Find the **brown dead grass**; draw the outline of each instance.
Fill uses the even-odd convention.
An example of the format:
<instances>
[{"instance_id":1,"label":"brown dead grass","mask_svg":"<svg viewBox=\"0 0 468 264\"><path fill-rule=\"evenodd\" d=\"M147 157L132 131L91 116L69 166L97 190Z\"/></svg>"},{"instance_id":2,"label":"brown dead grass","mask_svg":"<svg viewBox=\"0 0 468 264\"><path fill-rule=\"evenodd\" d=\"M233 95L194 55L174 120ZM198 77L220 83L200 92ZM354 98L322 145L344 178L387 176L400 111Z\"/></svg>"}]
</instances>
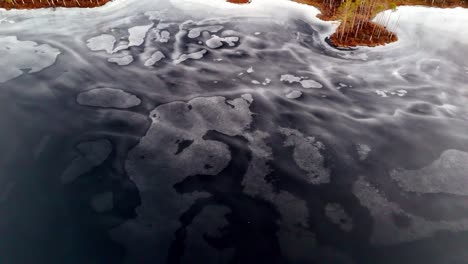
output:
<instances>
[{"instance_id":1,"label":"brown dead grass","mask_svg":"<svg viewBox=\"0 0 468 264\"><path fill-rule=\"evenodd\" d=\"M384 27L376 24L372 22L366 22L360 30L355 35L355 32L345 32L345 34L342 38L339 30L333 34L330 38L332 44L338 47L345 47L368 46L373 47L397 41L398 40L397 36L393 33L389 31ZM380 36L378 37L377 33L380 29ZM374 34L371 33L374 32Z\"/></svg>"}]
</instances>

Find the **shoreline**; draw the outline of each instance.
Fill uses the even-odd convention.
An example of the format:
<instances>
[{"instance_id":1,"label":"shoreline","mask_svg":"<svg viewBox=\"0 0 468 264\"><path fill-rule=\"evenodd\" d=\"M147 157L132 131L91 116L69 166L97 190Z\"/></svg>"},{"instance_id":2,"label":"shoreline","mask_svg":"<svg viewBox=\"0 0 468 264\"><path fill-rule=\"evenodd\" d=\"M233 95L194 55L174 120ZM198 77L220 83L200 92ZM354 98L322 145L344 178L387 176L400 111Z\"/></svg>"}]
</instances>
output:
<instances>
[{"instance_id":1,"label":"shoreline","mask_svg":"<svg viewBox=\"0 0 468 264\"><path fill-rule=\"evenodd\" d=\"M94 8L103 6L113 0L0 0L0 9L11 10L26 10L45 9L52 8L50 9L59 8Z\"/></svg>"},{"instance_id":2,"label":"shoreline","mask_svg":"<svg viewBox=\"0 0 468 264\"><path fill-rule=\"evenodd\" d=\"M412 6L419 6L427 8L439 8L443 9L458 8L468 8L468 3L462 2L458 5L453 2L442 3L432 2L436 4L428 5L426 0L408 0L412 2L402 2L406 0L397 0L398 5L394 4L379 7L377 11L372 9L372 6L366 8L366 5L370 3L375 5L379 0L291 0L289 1L316 7L320 12L316 17L323 21L330 21L341 22L335 31L325 39L325 42L332 47L342 50L347 50L359 47L372 47L383 46L398 41L398 37L396 33L398 26L398 21L393 25L389 25L388 22L393 12L384 12L390 10L396 11L397 7ZM45 9L66 8L94 8L103 6L114 1L110 0L0 0L0 9L9 10L26 10ZM348 27L351 23L350 29L346 27L346 16L344 21L339 17L342 10L343 4L337 8L336 3L348 3L351 1L355 1L365 8L369 10L364 18L357 16L357 28L354 22L355 14L352 23L348 17ZM225 0L230 3L241 5L252 3L252 0ZM325 5L326 1L329 1L330 5ZM333 8L332 2L335 6Z\"/></svg>"}]
</instances>

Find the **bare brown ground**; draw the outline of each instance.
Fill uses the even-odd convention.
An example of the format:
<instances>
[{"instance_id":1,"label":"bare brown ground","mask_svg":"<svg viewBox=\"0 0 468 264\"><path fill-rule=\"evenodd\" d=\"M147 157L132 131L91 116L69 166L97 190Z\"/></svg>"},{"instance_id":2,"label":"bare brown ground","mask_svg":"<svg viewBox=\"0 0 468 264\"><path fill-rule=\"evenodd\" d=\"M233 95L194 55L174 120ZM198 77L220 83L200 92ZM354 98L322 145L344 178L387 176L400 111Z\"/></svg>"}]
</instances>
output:
<instances>
[{"instance_id":1,"label":"bare brown ground","mask_svg":"<svg viewBox=\"0 0 468 264\"><path fill-rule=\"evenodd\" d=\"M32 9L43 8L66 7L77 7L86 8L102 6L111 0L14 0L10 1L4 0L0 0L0 8L11 9Z\"/></svg>"}]
</instances>

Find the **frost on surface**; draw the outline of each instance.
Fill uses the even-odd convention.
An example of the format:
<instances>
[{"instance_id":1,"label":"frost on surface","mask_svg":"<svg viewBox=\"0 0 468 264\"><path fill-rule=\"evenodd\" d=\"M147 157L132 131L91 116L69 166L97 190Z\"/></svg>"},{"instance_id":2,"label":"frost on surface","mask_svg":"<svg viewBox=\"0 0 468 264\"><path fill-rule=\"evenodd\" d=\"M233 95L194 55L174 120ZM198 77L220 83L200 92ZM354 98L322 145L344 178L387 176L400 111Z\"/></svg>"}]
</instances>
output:
<instances>
[{"instance_id":1,"label":"frost on surface","mask_svg":"<svg viewBox=\"0 0 468 264\"><path fill-rule=\"evenodd\" d=\"M72 162L64 171L61 176L62 182L66 184L70 183L83 174L88 172L95 167L99 165L107 159L112 150L112 145L109 140L104 139L84 142L77 144L76 149L79 155Z\"/></svg>"},{"instance_id":2,"label":"frost on surface","mask_svg":"<svg viewBox=\"0 0 468 264\"><path fill-rule=\"evenodd\" d=\"M364 177L360 177L353 185L353 193L359 200L361 204L369 210L374 222L371 238L372 244L381 245L393 244L412 241L432 236L438 231L461 231L468 230L468 220L450 221L431 221L405 211L397 204L388 200L383 194L368 182ZM399 227L395 221L395 217L406 218L408 223L407 226Z\"/></svg>"},{"instance_id":3,"label":"frost on surface","mask_svg":"<svg viewBox=\"0 0 468 264\"><path fill-rule=\"evenodd\" d=\"M113 52L114 44L115 46L116 41L115 37L112 35L106 34L102 34L102 35L91 38L87 40L87 45L90 50L95 51L105 51L110 54Z\"/></svg>"},{"instance_id":4,"label":"frost on surface","mask_svg":"<svg viewBox=\"0 0 468 264\"><path fill-rule=\"evenodd\" d=\"M105 107L122 108L122 109L134 107L140 105L141 101L138 97L129 93L119 89L109 88L98 88L94 89L80 93L77 97L77 102L82 105L92 106L99 107Z\"/></svg>"},{"instance_id":5,"label":"frost on surface","mask_svg":"<svg viewBox=\"0 0 468 264\"><path fill-rule=\"evenodd\" d=\"M125 55L121 57L116 57L110 58L109 57L108 62L114 63L120 66L124 66L128 65L133 62L134 59L133 56L129 55Z\"/></svg>"},{"instance_id":6,"label":"frost on surface","mask_svg":"<svg viewBox=\"0 0 468 264\"><path fill-rule=\"evenodd\" d=\"M305 136L300 132L296 130L287 128L281 128L280 131L286 138L284 142L284 146L293 147L293 158L298 167L305 171L304 180L309 183L316 184L324 184L330 182L330 170L324 166L325 160L320 151L324 149L324 145L313 137L309 137Z\"/></svg>"},{"instance_id":7,"label":"frost on surface","mask_svg":"<svg viewBox=\"0 0 468 264\"><path fill-rule=\"evenodd\" d=\"M390 173L391 177L398 183L400 187L407 191L423 193L448 193L458 195L468 195L468 153L457 150L446 150L441 154L440 158L434 161L430 164L422 168L414 170L409 170L401 169L395 170Z\"/></svg>"},{"instance_id":8,"label":"frost on surface","mask_svg":"<svg viewBox=\"0 0 468 264\"><path fill-rule=\"evenodd\" d=\"M150 67L154 65L158 62L165 58L165 55L160 51L156 51L156 52L152 54L150 58L144 63L145 66Z\"/></svg>"},{"instance_id":9,"label":"frost on surface","mask_svg":"<svg viewBox=\"0 0 468 264\"><path fill-rule=\"evenodd\" d=\"M35 42L29 41L19 41L16 36L8 36L4 37L0 36L0 83L2 83L20 76L26 73L36 73L54 64L58 55L61 53L58 49L52 47L46 44L39 45Z\"/></svg>"}]
</instances>

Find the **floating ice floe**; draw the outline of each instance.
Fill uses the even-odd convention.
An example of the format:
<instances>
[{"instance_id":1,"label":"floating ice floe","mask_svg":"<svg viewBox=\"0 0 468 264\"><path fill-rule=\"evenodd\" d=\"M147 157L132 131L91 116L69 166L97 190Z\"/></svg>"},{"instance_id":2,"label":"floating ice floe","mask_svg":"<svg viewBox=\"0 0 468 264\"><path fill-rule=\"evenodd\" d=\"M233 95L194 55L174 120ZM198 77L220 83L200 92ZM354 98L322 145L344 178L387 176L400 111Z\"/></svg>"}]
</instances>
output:
<instances>
[{"instance_id":1,"label":"floating ice floe","mask_svg":"<svg viewBox=\"0 0 468 264\"><path fill-rule=\"evenodd\" d=\"M125 109L137 106L142 102L138 97L134 95L119 89L109 88L97 88L84 92L80 93L77 97L77 102L82 105L92 106L99 107L108 107Z\"/></svg>"},{"instance_id":2,"label":"floating ice floe","mask_svg":"<svg viewBox=\"0 0 468 264\"><path fill-rule=\"evenodd\" d=\"M301 80L300 82L303 88L307 89L314 88L322 88L323 86L319 83L313 80Z\"/></svg>"},{"instance_id":3,"label":"floating ice floe","mask_svg":"<svg viewBox=\"0 0 468 264\"><path fill-rule=\"evenodd\" d=\"M133 56L129 55L126 55L122 57L118 57L110 58L106 61L113 63L115 63L121 66L125 66L128 65L133 62L134 59Z\"/></svg>"},{"instance_id":4,"label":"floating ice floe","mask_svg":"<svg viewBox=\"0 0 468 264\"><path fill-rule=\"evenodd\" d=\"M87 46L90 50L95 51L105 51L110 54L113 53L113 49L116 42L115 36L107 34L102 34L102 35L91 38L87 40Z\"/></svg>"},{"instance_id":5,"label":"floating ice floe","mask_svg":"<svg viewBox=\"0 0 468 264\"><path fill-rule=\"evenodd\" d=\"M215 26L210 26L198 27L190 29L189 34L188 32L188 37L194 39L192 38L196 38L200 36L202 32L207 31L211 33L216 33L224 28L223 26L217 25L213 25Z\"/></svg>"},{"instance_id":6,"label":"floating ice floe","mask_svg":"<svg viewBox=\"0 0 468 264\"><path fill-rule=\"evenodd\" d=\"M290 92L289 91L286 95L286 98L291 99L296 99L301 97L302 96L302 92L301 91L294 90Z\"/></svg>"},{"instance_id":7,"label":"floating ice floe","mask_svg":"<svg viewBox=\"0 0 468 264\"><path fill-rule=\"evenodd\" d=\"M152 54L150 58L144 63L145 66L150 67L154 65L158 62L165 58L165 55L160 51L156 51L156 52Z\"/></svg>"},{"instance_id":8,"label":"floating ice floe","mask_svg":"<svg viewBox=\"0 0 468 264\"><path fill-rule=\"evenodd\" d=\"M315 88L320 88L324 87L318 82L313 80L307 79L303 78L305 77L300 77L289 74L288 74L281 75L280 80L281 81L291 83L300 83L302 87L306 89Z\"/></svg>"},{"instance_id":9,"label":"floating ice floe","mask_svg":"<svg viewBox=\"0 0 468 264\"><path fill-rule=\"evenodd\" d=\"M390 173L391 177L398 183L400 187L407 191L423 193L448 193L456 195L468 195L468 180L467 176L468 168L468 153L456 150L446 150L441 154L440 158L423 168L415 170L409 170L401 169L395 170Z\"/></svg>"},{"instance_id":10,"label":"floating ice floe","mask_svg":"<svg viewBox=\"0 0 468 264\"><path fill-rule=\"evenodd\" d=\"M239 41L239 37L226 37L222 38L216 35L213 35L210 39L206 41L206 45L210 48L215 49L219 48L223 46L223 43L225 43L231 47L235 46L235 44Z\"/></svg>"},{"instance_id":11,"label":"floating ice floe","mask_svg":"<svg viewBox=\"0 0 468 264\"><path fill-rule=\"evenodd\" d=\"M27 73L36 73L54 64L58 55L61 53L58 49L54 48L47 44L38 45L36 42L28 41L19 41L16 36L11 36L1 37L0 35L0 83L13 79Z\"/></svg>"},{"instance_id":12,"label":"floating ice floe","mask_svg":"<svg viewBox=\"0 0 468 264\"><path fill-rule=\"evenodd\" d=\"M283 74L285 75L281 75L280 80L280 81L292 83L296 82L300 82L301 80L301 78L290 74Z\"/></svg>"},{"instance_id":13,"label":"floating ice floe","mask_svg":"<svg viewBox=\"0 0 468 264\"><path fill-rule=\"evenodd\" d=\"M175 65L176 64L179 64L189 59L196 60L203 58L203 57L207 52L207 50L203 49L204 50L200 50L200 51L188 54L183 54L177 59L173 61Z\"/></svg>"},{"instance_id":14,"label":"floating ice floe","mask_svg":"<svg viewBox=\"0 0 468 264\"><path fill-rule=\"evenodd\" d=\"M139 46L143 44L147 33L151 27L153 27L154 23L152 23L148 25L138 26L132 27L128 29L129 35L129 42L128 47L137 46Z\"/></svg>"},{"instance_id":15,"label":"floating ice floe","mask_svg":"<svg viewBox=\"0 0 468 264\"><path fill-rule=\"evenodd\" d=\"M392 96L395 95L401 97L405 96L408 92L405 90L400 89L400 90L393 91L383 90L375 90L375 93L380 96L383 97L389 97L391 94Z\"/></svg>"}]
</instances>

